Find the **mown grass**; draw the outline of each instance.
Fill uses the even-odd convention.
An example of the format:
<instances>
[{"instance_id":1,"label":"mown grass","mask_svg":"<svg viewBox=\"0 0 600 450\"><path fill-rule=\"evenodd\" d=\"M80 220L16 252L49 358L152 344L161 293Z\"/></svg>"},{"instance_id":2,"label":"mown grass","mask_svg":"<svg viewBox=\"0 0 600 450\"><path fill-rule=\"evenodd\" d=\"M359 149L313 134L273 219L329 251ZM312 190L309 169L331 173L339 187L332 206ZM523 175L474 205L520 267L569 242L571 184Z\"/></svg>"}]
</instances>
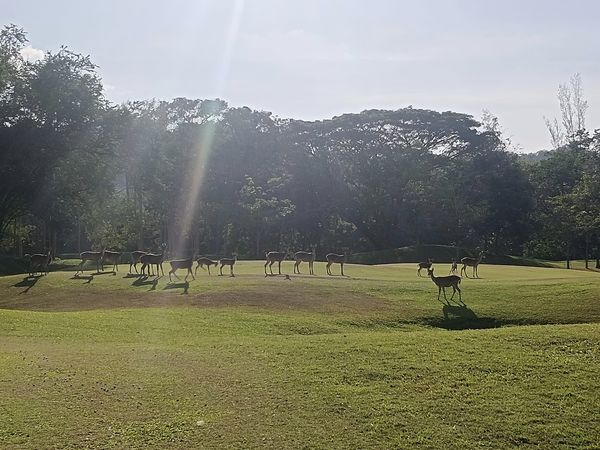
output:
<instances>
[{"instance_id":1,"label":"mown grass","mask_svg":"<svg viewBox=\"0 0 600 450\"><path fill-rule=\"evenodd\" d=\"M37 448L412 448L418 446L426 448L595 448L600 438L600 301L600 275L593 272L481 265L479 280L462 280L464 306L445 307L436 301L437 290L429 278L417 278L414 265L347 266L349 278L335 277L264 277L260 263L242 261L236 266L237 278L200 276L189 284L168 288L164 277L156 284L131 285L136 279L103 274L88 280L71 278L71 272L57 272L28 285L20 275L0 279L0 447ZM435 271L443 274L447 267L439 265ZM326 273L320 263L316 273Z\"/></svg>"}]
</instances>

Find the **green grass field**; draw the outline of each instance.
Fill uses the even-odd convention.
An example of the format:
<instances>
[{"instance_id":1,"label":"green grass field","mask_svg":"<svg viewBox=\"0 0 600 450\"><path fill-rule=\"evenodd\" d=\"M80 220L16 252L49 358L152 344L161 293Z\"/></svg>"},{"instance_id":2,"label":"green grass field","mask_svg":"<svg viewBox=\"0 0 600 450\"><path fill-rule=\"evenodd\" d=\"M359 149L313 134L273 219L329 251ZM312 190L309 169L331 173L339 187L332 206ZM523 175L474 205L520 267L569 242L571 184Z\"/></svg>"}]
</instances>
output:
<instances>
[{"instance_id":1,"label":"green grass field","mask_svg":"<svg viewBox=\"0 0 600 450\"><path fill-rule=\"evenodd\" d=\"M23 275L0 277L0 448L325 448L560 448L600 448L600 274L592 271L480 265L480 279L462 279L464 306L445 306L437 301L437 289L428 277L417 278L415 263L374 266L346 265L347 277L326 277L324 263L315 264L318 276L264 277L262 262L239 261L235 278L201 274L190 285L125 277L126 265L118 273L73 279L73 272L57 272L35 279L23 279ZM447 265L437 265L436 275L447 274ZM284 262L284 271L291 274L292 262Z\"/></svg>"}]
</instances>

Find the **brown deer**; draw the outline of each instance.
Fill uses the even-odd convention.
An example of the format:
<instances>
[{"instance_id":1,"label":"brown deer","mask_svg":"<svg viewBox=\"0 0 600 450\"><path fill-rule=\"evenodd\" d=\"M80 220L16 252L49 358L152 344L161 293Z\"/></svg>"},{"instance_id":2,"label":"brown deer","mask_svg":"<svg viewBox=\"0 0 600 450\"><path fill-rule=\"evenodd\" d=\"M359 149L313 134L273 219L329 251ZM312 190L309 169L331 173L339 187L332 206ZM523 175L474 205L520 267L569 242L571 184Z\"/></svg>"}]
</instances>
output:
<instances>
[{"instance_id":1,"label":"brown deer","mask_svg":"<svg viewBox=\"0 0 600 450\"><path fill-rule=\"evenodd\" d=\"M264 265L265 276L268 276L267 271L267 264L269 267L271 275L274 275L272 269L272 265L276 262L278 262L278 272L281 276L281 263L287 256L287 252L269 251L271 252L266 253L266 261Z\"/></svg>"},{"instance_id":2,"label":"brown deer","mask_svg":"<svg viewBox=\"0 0 600 450\"><path fill-rule=\"evenodd\" d=\"M335 263L340 264L341 268L341 275L345 277L343 270L344 265L346 257L347 256L343 255L332 253L330 253L326 255L327 264L326 266L327 274L331 276L332 274L331 269L331 265Z\"/></svg>"},{"instance_id":3,"label":"brown deer","mask_svg":"<svg viewBox=\"0 0 600 450\"><path fill-rule=\"evenodd\" d=\"M143 255L147 254L147 252L141 251L135 251L131 252L131 260L129 266L129 273L132 273L131 268L132 270L132 266L137 274L138 273L137 266L138 263L140 263L140 259Z\"/></svg>"},{"instance_id":4,"label":"brown deer","mask_svg":"<svg viewBox=\"0 0 600 450\"><path fill-rule=\"evenodd\" d=\"M104 250L101 260L101 265L103 268L105 263L106 264L112 265L112 271L116 273L117 270L118 272L118 264L120 260L121 256L121 252L116 252Z\"/></svg>"},{"instance_id":5,"label":"brown deer","mask_svg":"<svg viewBox=\"0 0 600 450\"><path fill-rule=\"evenodd\" d=\"M295 261L294 266L294 273L300 274L299 266L303 262L307 262L309 266L309 271L310 275L314 275L314 263L316 255L316 247L313 244L311 253L304 251L295 252L294 257Z\"/></svg>"},{"instance_id":6,"label":"brown deer","mask_svg":"<svg viewBox=\"0 0 600 450\"><path fill-rule=\"evenodd\" d=\"M418 265L417 274L420 278L421 276L421 270L424 269L430 269L433 263L432 259L430 258L429 257L427 262L419 262Z\"/></svg>"},{"instance_id":7,"label":"brown deer","mask_svg":"<svg viewBox=\"0 0 600 450\"><path fill-rule=\"evenodd\" d=\"M432 280L438 288L438 301L440 301L440 294L443 292L446 303L449 304L446 296L445 289L447 287L453 287L453 293L450 300L452 300L457 290L459 294L459 299L462 303L461 291L459 285L461 281L461 277L454 275L438 277L434 277L434 268L428 269L428 274Z\"/></svg>"},{"instance_id":8,"label":"brown deer","mask_svg":"<svg viewBox=\"0 0 600 450\"><path fill-rule=\"evenodd\" d=\"M457 267L457 263L455 259L453 258L451 261L451 268L449 274L456 274L458 269Z\"/></svg>"},{"instance_id":9,"label":"brown deer","mask_svg":"<svg viewBox=\"0 0 600 450\"><path fill-rule=\"evenodd\" d=\"M49 265L52 260L51 253L49 250L46 254L42 254L24 255L29 257L30 259L29 276L33 278L38 271L34 270L39 268L39 274L44 273L47 275L49 271Z\"/></svg>"},{"instance_id":10,"label":"brown deer","mask_svg":"<svg viewBox=\"0 0 600 450\"><path fill-rule=\"evenodd\" d=\"M199 257L196 259L197 265L195 270L195 274L197 275L197 271L200 266L205 271L204 266L207 266L208 272L209 276L210 274L210 266L212 265L216 267L218 266L219 262L217 261L212 260L206 257Z\"/></svg>"},{"instance_id":11,"label":"brown deer","mask_svg":"<svg viewBox=\"0 0 600 450\"><path fill-rule=\"evenodd\" d=\"M157 270L156 276L160 276L161 270L164 277L164 270L162 266L164 259L165 253L165 249L166 245L164 243L162 246L162 252L159 254L146 253L140 257L140 263L142 263L141 272L144 276L146 267L149 267L149 272L152 271L152 266L155 265ZM155 274L150 274L153 276Z\"/></svg>"},{"instance_id":12,"label":"brown deer","mask_svg":"<svg viewBox=\"0 0 600 450\"><path fill-rule=\"evenodd\" d=\"M102 260L103 250L98 252L92 251L86 251L81 253L80 256L81 261L75 274L76 276L79 272L83 273L83 267L86 261L91 261L96 263L98 274L101 266L103 271Z\"/></svg>"},{"instance_id":13,"label":"brown deer","mask_svg":"<svg viewBox=\"0 0 600 450\"><path fill-rule=\"evenodd\" d=\"M223 276L222 270L224 266L229 266L230 268L230 276L235 277L233 268L237 260L237 254L233 253L233 258L222 258L219 260L220 268L220 276Z\"/></svg>"},{"instance_id":14,"label":"brown deer","mask_svg":"<svg viewBox=\"0 0 600 450\"><path fill-rule=\"evenodd\" d=\"M464 271L465 277L469 278L467 274L467 267L472 267L472 272L473 278L479 278L478 273L478 266L481 262L485 253L482 250L479 254L478 258L464 257L460 260L463 265L461 269L461 277Z\"/></svg>"},{"instance_id":15,"label":"brown deer","mask_svg":"<svg viewBox=\"0 0 600 450\"><path fill-rule=\"evenodd\" d=\"M175 275L178 280L180 278L176 274L177 269L187 269L186 275L183 281L187 281L188 275L191 275L193 280L196 280L192 271L192 267L194 262L194 258L190 257L191 258L184 259L172 260L170 261L171 269L169 272L169 281L171 281L171 274Z\"/></svg>"}]
</instances>

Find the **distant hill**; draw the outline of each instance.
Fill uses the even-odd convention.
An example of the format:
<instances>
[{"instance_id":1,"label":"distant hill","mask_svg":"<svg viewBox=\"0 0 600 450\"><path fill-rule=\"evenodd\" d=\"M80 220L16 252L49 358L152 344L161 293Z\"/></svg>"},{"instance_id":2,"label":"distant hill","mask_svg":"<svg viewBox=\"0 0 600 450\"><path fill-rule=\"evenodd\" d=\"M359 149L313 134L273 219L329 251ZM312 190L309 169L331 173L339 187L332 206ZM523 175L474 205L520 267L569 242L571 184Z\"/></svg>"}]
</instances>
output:
<instances>
[{"instance_id":1,"label":"distant hill","mask_svg":"<svg viewBox=\"0 0 600 450\"><path fill-rule=\"evenodd\" d=\"M556 150L541 150L536 152L530 153L522 153L518 154L519 160L531 164L535 163L551 158L555 151Z\"/></svg>"}]
</instances>

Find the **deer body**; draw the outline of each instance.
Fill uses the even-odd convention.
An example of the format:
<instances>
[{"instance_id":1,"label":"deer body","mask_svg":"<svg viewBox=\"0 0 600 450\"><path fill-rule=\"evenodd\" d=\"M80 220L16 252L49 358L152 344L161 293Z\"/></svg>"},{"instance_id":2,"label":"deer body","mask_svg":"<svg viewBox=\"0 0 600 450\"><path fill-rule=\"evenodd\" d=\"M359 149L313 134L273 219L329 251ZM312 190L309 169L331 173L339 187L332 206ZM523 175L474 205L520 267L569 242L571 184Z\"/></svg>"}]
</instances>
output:
<instances>
[{"instance_id":1,"label":"deer body","mask_svg":"<svg viewBox=\"0 0 600 450\"><path fill-rule=\"evenodd\" d=\"M267 276L267 264L270 270L272 276L273 275L272 266L275 262L278 262L278 272L281 276L281 262L287 257L287 252L269 251L271 252L266 253L266 261L264 265L265 276Z\"/></svg>"},{"instance_id":2,"label":"deer body","mask_svg":"<svg viewBox=\"0 0 600 450\"><path fill-rule=\"evenodd\" d=\"M478 258L465 257L460 260L463 265L461 269L461 276L464 273L466 277L468 277L467 272L467 267L472 267L472 274L474 278L479 278L478 273L478 266L481 262L483 258L484 252L480 252Z\"/></svg>"},{"instance_id":3,"label":"deer body","mask_svg":"<svg viewBox=\"0 0 600 450\"><path fill-rule=\"evenodd\" d=\"M143 274L145 274L145 270L149 265L149 271L153 270L152 269L152 265L156 265L157 276L159 276L161 270L164 276L164 270L162 266L164 259L164 250L160 254L156 254L146 253L140 257L140 262L142 263L141 272Z\"/></svg>"},{"instance_id":4,"label":"deer body","mask_svg":"<svg viewBox=\"0 0 600 450\"><path fill-rule=\"evenodd\" d=\"M345 261L345 255L336 254L332 253L330 253L326 255L327 264L326 268L327 272L328 275L332 275L331 269L331 265L335 263L340 264L341 268L341 275L344 276L343 269L343 268Z\"/></svg>"},{"instance_id":5,"label":"deer body","mask_svg":"<svg viewBox=\"0 0 600 450\"><path fill-rule=\"evenodd\" d=\"M100 272L100 266L103 270L102 259L103 251L96 252L92 251L85 251L80 254L81 261L78 266L78 271L77 269L76 276L79 272L83 273L83 266L86 261L91 261L96 262L97 272Z\"/></svg>"},{"instance_id":6,"label":"deer body","mask_svg":"<svg viewBox=\"0 0 600 450\"><path fill-rule=\"evenodd\" d=\"M121 256L121 252L116 252L104 250L101 260L101 262L102 267L103 267L105 263L112 265L112 268L113 272L118 271L118 264Z\"/></svg>"},{"instance_id":7,"label":"deer body","mask_svg":"<svg viewBox=\"0 0 600 450\"><path fill-rule=\"evenodd\" d=\"M183 281L187 281L188 274L189 276L190 274L195 281L194 275L192 271L192 267L195 259L191 258L174 260L170 261L171 269L169 272L169 281L171 281L171 274L175 275L175 277L179 279L175 272L179 269L183 269L187 270L186 275Z\"/></svg>"},{"instance_id":8,"label":"deer body","mask_svg":"<svg viewBox=\"0 0 600 450\"><path fill-rule=\"evenodd\" d=\"M300 274L299 266L303 262L307 262L309 266L309 271L310 275L314 275L314 263L316 254L315 253L315 248L313 245L312 252L300 251L295 253L294 256L295 261L294 266L294 273Z\"/></svg>"},{"instance_id":9,"label":"deer body","mask_svg":"<svg viewBox=\"0 0 600 450\"><path fill-rule=\"evenodd\" d=\"M234 274L233 267L235 264L237 260L237 256L235 253L233 258L222 258L219 260L220 268L220 276L222 276L223 275L222 270L224 266L229 266L230 268L230 276L232 277L236 276Z\"/></svg>"},{"instance_id":10,"label":"deer body","mask_svg":"<svg viewBox=\"0 0 600 450\"><path fill-rule=\"evenodd\" d=\"M417 275L420 276L421 276L421 270L424 269L430 269L432 265L433 262L432 261L429 257L427 262L422 262L418 263Z\"/></svg>"},{"instance_id":11,"label":"deer body","mask_svg":"<svg viewBox=\"0 0 600 450\"><path fill-rule=\"evenodd\" d=\"M42 273L43 270L47 276L49 269L49 265L52 259L51 255L49 250L47 254L36 254L30 255L30 262L29 275L33 277L37 271L33 269L40 268L39 272Z\"/></svg>"},{"instance_id":12,"label":"deer body","mask_svg":"<svg viewBox=\"0 0 600 450\"><path fill-rule=\"evenodd\" d=\"M216 267L218 266L219 262L210 259L205 257L200 257L196 259L197 265L195 270L195 274L197 274L197 271L200 266L205 271L204 266L207 266L209 276L210 274L210 266L212 265Z\"/></svg>"},{"instance_id":13,"label":"deer body","mask_svg":"<svg viewBox=\"0 0 600 450\"><path fill-rule=\"evenodd\" d=\"M443 290L444 297L447 303L448 302L445 291L445 287L453 287L453 293L450 300L452 300L457 290L459 294L459 299L462 303L461 291L459 285L461 281L461 277L454 275L438 277L434 277L434 269L428 269L428 274L432 280L438 288L438 301L440 300L440 296Z\"/></svg>"},{"instance_id":14,"label":"deer body","mask_svg":"<svg viewBox=\"0 0 600 450\"><path fill-rule=\"evenodd\" d=\"M132 252L131 253L131 261L129 267L129 273L133 273L131 272L132 266L137 274L138 273L137 268L137 264L140 263L140 257L148 253L141 251L134 251Z\"/></svg>"}]
</instances>

